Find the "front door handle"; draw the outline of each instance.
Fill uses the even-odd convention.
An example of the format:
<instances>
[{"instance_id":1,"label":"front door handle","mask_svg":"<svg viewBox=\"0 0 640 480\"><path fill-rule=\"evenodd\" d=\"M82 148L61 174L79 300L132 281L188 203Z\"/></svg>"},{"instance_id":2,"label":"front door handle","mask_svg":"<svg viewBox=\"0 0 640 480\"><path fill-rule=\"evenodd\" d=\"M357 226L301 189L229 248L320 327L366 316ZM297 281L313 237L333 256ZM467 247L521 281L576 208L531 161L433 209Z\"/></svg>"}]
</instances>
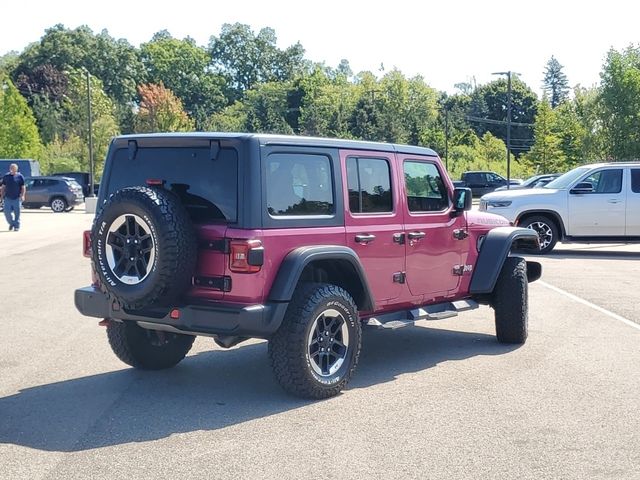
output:
<instances>
[{"instance_id":1,"label":"front door handle","mask_svg":"<svg viewBox=\"0 0 640 480\"><path fill-rule=\"evenodd\" d=\"M609 198L608 203L614 204L618 204L621 203L621 200L615 199L610 199Z\"/></svg>"},{"instance_id":2,"label":"front door handle","mask_svg":"<svg viewBox=\"0 0 640 480\"><path fill-rule=\"evenodd\" d=\"M357 234L355 237L355 241L359 243L364 243L366 244L371 242L376 239L375 235L371 234Z\"/></svg>"},{"instance_id":3,"label":"front door handle","mask_svg":"<svg viewBox=\"0 0 640 480\"><path fill-rule=\"evenodd\" d=\"M408 235L407 235L410 240L417 240L426 237L426 233L424 232L409 232Z\"/></svg>"}]
</instances>

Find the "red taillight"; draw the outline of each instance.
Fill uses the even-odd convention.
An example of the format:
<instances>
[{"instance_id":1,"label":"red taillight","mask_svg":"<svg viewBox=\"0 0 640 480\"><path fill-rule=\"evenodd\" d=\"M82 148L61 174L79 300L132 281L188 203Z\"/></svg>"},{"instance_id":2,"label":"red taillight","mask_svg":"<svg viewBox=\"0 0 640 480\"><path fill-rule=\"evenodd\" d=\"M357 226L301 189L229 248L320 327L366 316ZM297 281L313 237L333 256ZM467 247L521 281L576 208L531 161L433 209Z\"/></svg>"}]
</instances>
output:
<instances>
[{"instance_id":1,"label":"red taillight","mask_svg":"<svg viewBox=\"0 0 640 480\"><path fill-rule=\"evenodd\" d=\"M83 256L89 258L91 257L91 231L84 231L83 234Z\"/></svg>"},{"instance_id":2,"label":"red taillight","mask_svg":"<svg viewBox=\"0 0 640 480\"><path fill-rule=\"evenodd\" d=\"M163 186L165 182L164 180L160 179L146 179L146 181L145 181L148 186Z\"/></svg>"},{"instance_id":3,"label":"red taillight","mask_svg":"<svg viewBox=\"0 0 640 480\"><path fill-rule=\"evenodd\" d=\"M176 320L180 318L180 310L176 309L172 309L170 313L170 318Z\"/></svg>"},{"instance_id":4,"label":"red taillight","mask_svg":"<svg viewBox=\"0 0 640 480\"><path fill-rule=\"evenodd\" d=\"M264 261L263 249L261 241L257 240L232 240L230 243L230 271L238 273L255 273L260 271Z\"/></svg>"}]
</instances>

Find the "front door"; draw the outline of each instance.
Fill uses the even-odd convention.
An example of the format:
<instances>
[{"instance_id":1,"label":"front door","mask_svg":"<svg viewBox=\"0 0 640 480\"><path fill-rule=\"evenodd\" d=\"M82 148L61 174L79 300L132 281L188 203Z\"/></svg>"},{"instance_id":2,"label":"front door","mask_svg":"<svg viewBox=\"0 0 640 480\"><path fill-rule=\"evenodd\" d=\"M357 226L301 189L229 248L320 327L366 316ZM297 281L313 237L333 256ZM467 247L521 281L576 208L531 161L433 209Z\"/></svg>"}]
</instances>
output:
<instances>
[{"instance_id":1,"label":"front door","mask_svg":"<svg viewBox=\"0 0 640 480\"><path fill-rule=\"evenodd\" d=\"M340 151L343 177L347 179L347 191L345 195L345 218L347 245L355 251L363 265L376 302L379 306L402 295L404 285L404 277L405 253L402 234L402 213L398 207L399 189L393 173L394 153L385 153L361 151Z\"/></svg>"},{"instance_id":2,"label":"front door","mask_svg":"<svg viewBox=\"0 0 640 480\"><path fill-rule=\"evenodd\" d=\"M451 216L453 207L444 179L446 174L440 170L437 162L405 155L399 157L400 167L405 184L406 196L403 203L406 238L406 279L412 296L424 296L425 301L454 293L460 282L460 272L454 272L454 268L460 266L463 251L469 239L454 237L454 230L466 230L464 216Z\"/></svg>"},{"instance_id":3,"label":"front door","mask_svg":"<svg viewBox=\"0 0 640 480\"><path fill-rule=\"evenodd\" d=\"M597 170L576 183L590 183L594 190L589 193L568 193L568 229L567 234L571 236L625 236L625 218L626 212L625 201L626 193L623 188L623 168Z\"/></svg>"}]
</instances>

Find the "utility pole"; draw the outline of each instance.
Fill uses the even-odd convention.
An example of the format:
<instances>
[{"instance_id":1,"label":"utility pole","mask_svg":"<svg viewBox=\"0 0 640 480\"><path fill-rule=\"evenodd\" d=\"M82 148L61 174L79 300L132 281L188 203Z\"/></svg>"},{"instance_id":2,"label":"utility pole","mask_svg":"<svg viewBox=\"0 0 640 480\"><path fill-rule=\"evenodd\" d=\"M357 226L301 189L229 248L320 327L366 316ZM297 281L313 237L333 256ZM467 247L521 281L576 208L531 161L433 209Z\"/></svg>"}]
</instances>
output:
<instances>
[{"instance_id":1,"label":"utility pole","mask_svg":"<svg viewBox=\"0 0 640 480\"><path fill-rule=\"evenodd\" d=\"M89 197L94 197L94 175L93 152L92 124L91 96L90 81L90 75L88 69L85 69L86 74L87 94L88 127L89 162Z\"/></svg>"},{"instance_id":2,"label":"utility pole","mask_svg":"<svg viewBox=\"0 0 640 480\"><path fill-rule=\"evenodd\" d=\"M448 173L448 144L449 132L448 123L449 113L448 109L445 108L445 153L444 151L445 157L445 166Z\"/></svg>"},{"instance_id":3,"label":"utility pole","mask_svg":"<svg viewBox=\"0 0 640 480\"><path fill-rule=\"evenodd\" d=\"M511 122L512 100L512 92L511 71L508 71L507 74L508 81L507 100L507 190L511 189L510 188L510 161L511 139Z\"/></svg>"},{"instance_id":4,"label":"utility pole","mask_svg":"<svg viewBox=\"0 0 640 480\"><path fill-rule=\"evenodd\" d=\"M510 161L511 139L511 123L512 101L512 73L516 73L511 71L504 72L494 72L493 75L507 75L507 129L506 136L507 158L507 189L510 189Z\"/></svg>"}]
</instances>

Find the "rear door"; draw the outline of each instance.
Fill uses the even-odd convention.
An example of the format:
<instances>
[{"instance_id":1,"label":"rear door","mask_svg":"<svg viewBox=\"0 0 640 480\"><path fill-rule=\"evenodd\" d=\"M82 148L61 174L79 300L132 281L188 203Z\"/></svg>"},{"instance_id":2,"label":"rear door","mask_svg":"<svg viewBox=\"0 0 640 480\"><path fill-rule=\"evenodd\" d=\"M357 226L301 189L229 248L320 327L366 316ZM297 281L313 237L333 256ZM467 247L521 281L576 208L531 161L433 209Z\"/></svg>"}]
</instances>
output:
<instances>
[{"instance_id":1,"label":"rear door","mask_svg":"<svg viewBox=\"0 0 640 480\"><path fill-rule=\"evenodd\" d=\"M413 296L422 296L425 301L451 294L458 288L462 272L454 273L454 268L460 266L463 252L469 241L464 235L459 239L454 238L454 231L458 229L464 231L466 227L464 215L451 217L452 204L445 182L446 174L440 169L441 165L436 160L408 155L399 155L402 175L405 184L406 200L403 205L406 236L406 278L409 289Z\"/></svg>"},{"instance_id":2,"label":"rear door","mask_svg":"<svg viewBox=\"0 0 640 480\"><path fill-rule=\"evenodd\" d=\"M630 169L630 180L631 182L630 189L627 193L626 212L626 236L640 236L640 167L635 167Z\"/></svg>"},{"instance_id":3,"label":"rear door","mask_svg":"<svg viewBox=\"0 0 640 480\"><path fill-rule=\"evenodd\" d=\"M347 245L355 251L363 265L377 304L383 304L399 297L405 289L404 279L405 257L402 212L399 207L399 185L393 173L395 160L392 152L344 151L340 152L343 175L347 180L347 186L345 194L345 220Z\"/></svg>"},{"instance_id":4,"label":"rear door","mask_svg":"<svg viewBox=\"0 0 640 480\"><path fill-rule=\"evenodd\" d=\"M594 171L575 183L588 183L592 185L594 191L590 193L569 193L568 200L568 236L625 236L626 192L623 188L624 168L608 168Z\"/></svg>"}]
</instances>

